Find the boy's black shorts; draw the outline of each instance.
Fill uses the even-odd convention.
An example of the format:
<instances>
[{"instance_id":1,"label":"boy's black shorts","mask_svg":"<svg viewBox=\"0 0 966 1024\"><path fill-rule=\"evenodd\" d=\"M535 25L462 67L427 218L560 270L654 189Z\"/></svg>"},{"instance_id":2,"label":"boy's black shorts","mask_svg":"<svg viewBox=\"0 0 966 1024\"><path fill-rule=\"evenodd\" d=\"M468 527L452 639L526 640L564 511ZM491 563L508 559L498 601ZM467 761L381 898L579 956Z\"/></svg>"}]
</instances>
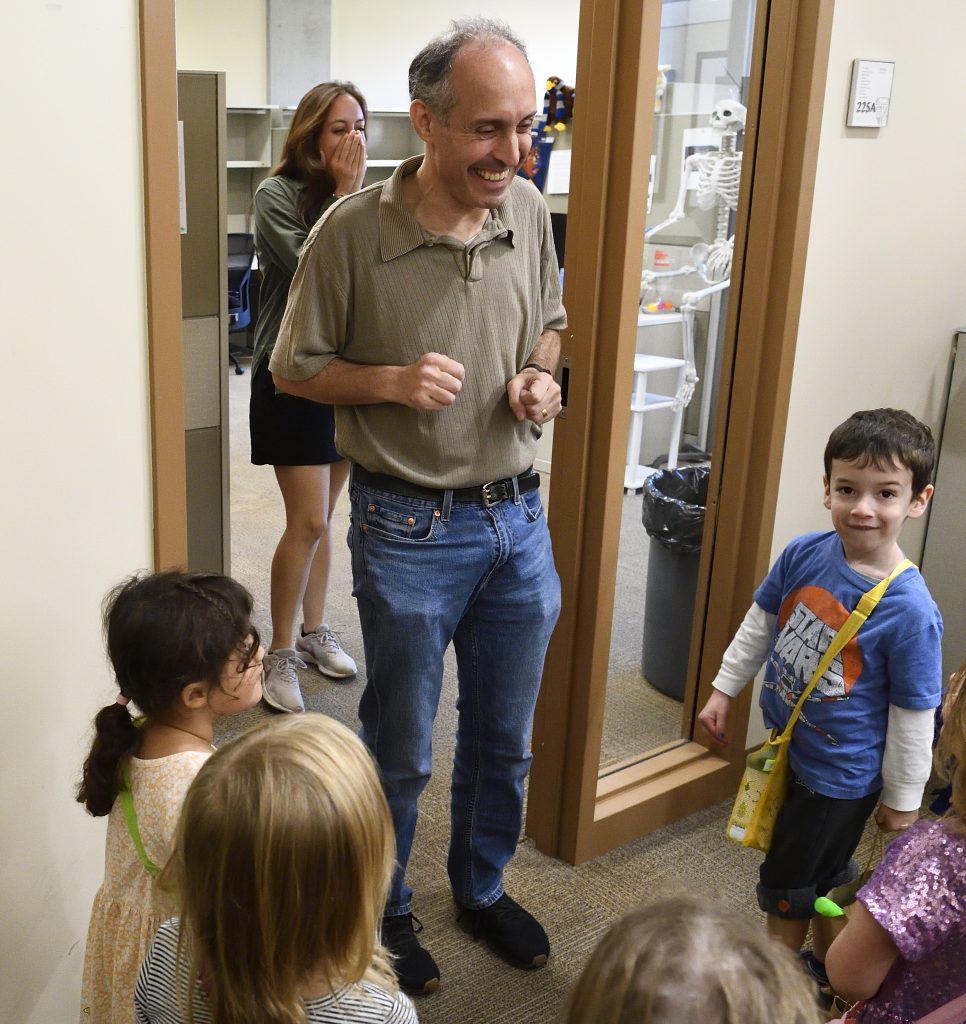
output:
<instances>
[{"instance_id":1,"label":"boy's black shorts","mask_svg":"<svg viewBox=\"0 0 966 1024\"><path fill-rule=\"evenodd\" d=\"M771 848L760 868L760 881L756 889L759 905L764 912L789 920L806 920L814 916L813 904L817 896L826 895L830 889L854 880L859 872L852 857L861 839L865 824L878 802L880 790L860 799L837 799L816 793L807 787L792 772L787 796L776 821Z\"/></svg>"}]
</instances>

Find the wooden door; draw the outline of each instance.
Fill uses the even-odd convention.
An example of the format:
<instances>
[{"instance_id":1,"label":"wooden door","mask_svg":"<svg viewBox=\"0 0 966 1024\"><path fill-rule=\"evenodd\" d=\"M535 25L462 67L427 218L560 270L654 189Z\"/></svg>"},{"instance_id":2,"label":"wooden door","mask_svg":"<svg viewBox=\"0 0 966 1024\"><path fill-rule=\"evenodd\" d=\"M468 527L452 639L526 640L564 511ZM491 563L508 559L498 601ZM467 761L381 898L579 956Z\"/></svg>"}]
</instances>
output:
<instances>
[{"instance_id":1,"label":"wooden door","mask_svg":"<svg viewBox=\"0 0 966 1024\"><path fill-rule=\"evenodd\" d=\"M742 770L751 688L734 703L734 741L726 752L712 752L694 727L725 647L751 601L752 590L767 568L797 321L831 24L832 0L762 0L757 5L747 88L748 108L728 310L724 330L714 434L719 453L712 463L679 737L600 771L629 419L627 371L634 359L662 7L660 0L583 0L581 14L565 287L570 323L562 356L567 388L567 413L555 424L549 519L563 590L563 610L549 653L534 732L527 831L540 849L576 864L731 795Z\"/></svg>"}]
</instances>

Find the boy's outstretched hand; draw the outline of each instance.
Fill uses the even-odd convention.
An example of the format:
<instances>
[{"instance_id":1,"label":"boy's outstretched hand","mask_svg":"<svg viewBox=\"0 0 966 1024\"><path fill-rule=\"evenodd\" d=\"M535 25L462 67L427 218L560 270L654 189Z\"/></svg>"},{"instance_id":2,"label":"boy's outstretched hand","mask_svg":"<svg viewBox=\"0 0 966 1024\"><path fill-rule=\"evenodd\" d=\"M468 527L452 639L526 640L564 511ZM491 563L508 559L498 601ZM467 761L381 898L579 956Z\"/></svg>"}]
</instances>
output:
<instances>
[{"instance_id":1,"label":"boy's outstretched hand","mask_svg":"<svg viewBox=\"0 0 966 1024\"><path fill-rule=\"evenodd\" d=\"M919 816L918 810L903 812L893 809L884 804L880 804L875 813L875 821L881 831L886 832L904 831L917 821Z\"/></svg>"},{"instance_id":2,"label":"boy's outstretched hand","mask_svg":"<svg viewBox=\"0 0 966 1024\"><path fill-rule=\"evenodd\" d=\"M715 743L723 747L728 745L727 730L727 721L731 698L720 690L713 689L711 696L698 716L698 720L708 737Z\"/></svg>"}]
</instances>

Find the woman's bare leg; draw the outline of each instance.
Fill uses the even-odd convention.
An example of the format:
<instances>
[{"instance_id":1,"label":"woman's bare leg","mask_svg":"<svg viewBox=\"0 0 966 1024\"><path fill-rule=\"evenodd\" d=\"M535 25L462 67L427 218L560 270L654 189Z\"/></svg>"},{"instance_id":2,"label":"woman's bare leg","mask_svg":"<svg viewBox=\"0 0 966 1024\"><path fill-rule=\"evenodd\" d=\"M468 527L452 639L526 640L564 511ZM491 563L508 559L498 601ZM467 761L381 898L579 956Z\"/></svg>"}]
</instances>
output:
<instances>
[{"instance_id":1,"label":"woman's bare leg","mask_svg":"<svg viewBox=\"0 0 966 1024\"><path fill-rule=\"evenodd\" d=\"M310 569L302 600L303 621L302 626L307 633L316 630L324 623L333 544L331 526L332 514L348 478L350 464L347 459L337 463L321 467L325 477L326 500L324 506L326 510L325 527L320 537Z\"/></svg>"},{"instance_id":2,"label":"woman's bare leg","mask_svg":"<svg viewBox=\"0 0 966 1024\"><path fill-rule=\"evenodd\" d=\"M271 599L272 639L268 650L294 647L296 616L320 540L326 532L329 502L329 466L279 466L274 468L285 506L286 526L275 551L271 569Z\"/></svg>"}]
</instances>

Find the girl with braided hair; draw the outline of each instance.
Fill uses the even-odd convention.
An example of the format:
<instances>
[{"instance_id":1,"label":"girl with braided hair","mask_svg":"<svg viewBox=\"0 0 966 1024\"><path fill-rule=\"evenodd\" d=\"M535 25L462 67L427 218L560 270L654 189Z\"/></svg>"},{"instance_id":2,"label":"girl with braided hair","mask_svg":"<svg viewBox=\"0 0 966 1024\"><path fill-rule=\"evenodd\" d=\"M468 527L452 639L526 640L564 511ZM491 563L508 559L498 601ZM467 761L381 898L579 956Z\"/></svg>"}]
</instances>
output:
<instances>
[{"instance_id":1,"label":"girl with braided hair","mask_svg":"<svg viewBox=\"0 0 966 1024\"><path fill-rule=\"evenodd\" d=\"M83 977L80 1020L86 1024L133 1024L134 988L138 970L158 926L173 910L154 882L169 856L182 803L190 783L212 751L214 720L252 707L261 698L264 651L251 621L252 597L242 585L218 573L171 571L133 576L116 586L105 598L103 613L108 652L119 688L115 701L100 710L94 721L94 738L76 795L92 816L108 816L104 881L95 898L88 934ZM142 715L133 716L129 704L135 704Z\"/></svg>"}]
</instances>

